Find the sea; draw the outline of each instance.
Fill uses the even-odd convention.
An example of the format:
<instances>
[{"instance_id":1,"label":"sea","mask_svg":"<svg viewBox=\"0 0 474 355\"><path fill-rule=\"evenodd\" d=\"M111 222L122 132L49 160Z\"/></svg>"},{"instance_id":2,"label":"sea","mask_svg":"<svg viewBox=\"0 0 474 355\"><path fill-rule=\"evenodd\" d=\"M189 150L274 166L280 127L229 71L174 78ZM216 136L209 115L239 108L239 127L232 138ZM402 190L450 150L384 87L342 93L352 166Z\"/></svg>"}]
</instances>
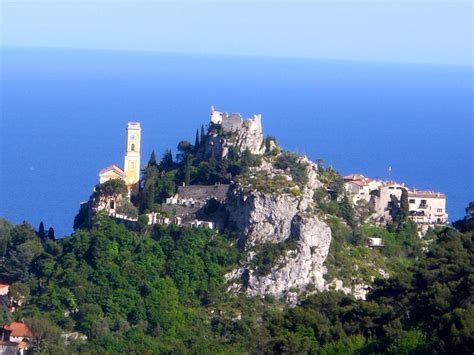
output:
<instances>
[{"instance_id":1,"label":"sea","mask_svg":"<svg viewBox=\"0 0 474 355\"><path fill-rule=\"evenodd\" d=\"M57 237L72 234L73 220L81 201L87 200L98 180L98 171L111 163L123 166L126 123L139 120L142 126L142 166L154 149L159 157L169 147L175 153L178 142L185 139L194 142L195 130L208 123L212 104L218 111L239 112L245 117L262 114L264 133L275 137L283 148L306 155L313 160L320 159L343 174L360 173L373 178L392 179L412 187L446 193L450 222L462 218L468 203L474 199L473 154L474 83L472 67L432 65L272 58L115 51L3 47L0 51L0 216L14 223L28 221L36 228L41 221L55 229Z\"/></svg>"}]
</instances>

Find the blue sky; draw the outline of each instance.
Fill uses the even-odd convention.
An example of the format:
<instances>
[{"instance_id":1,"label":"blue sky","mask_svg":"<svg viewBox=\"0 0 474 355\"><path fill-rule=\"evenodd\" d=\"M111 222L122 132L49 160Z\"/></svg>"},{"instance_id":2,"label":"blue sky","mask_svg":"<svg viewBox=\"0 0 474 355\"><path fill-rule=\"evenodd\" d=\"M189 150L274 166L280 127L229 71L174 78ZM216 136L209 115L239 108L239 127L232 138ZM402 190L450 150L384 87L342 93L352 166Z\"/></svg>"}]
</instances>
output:
<instances>
[{"instance_id":1,"label":"blue sky","mask_svg":"<svg viewBox=\"0 0 474 355\"><path fill-rule=\"evenodd\" d=\"M399 1L270 1L256 0L247 2L237 1L195 1L173 2L151 1L116 2L111 0L95 1L0 1L1 5L1 36L0 41L2 45L126 50L285 57L425 63L440 64L472 65L473 19L473 4L469 1Z\"/></svg>"}]
</instances>

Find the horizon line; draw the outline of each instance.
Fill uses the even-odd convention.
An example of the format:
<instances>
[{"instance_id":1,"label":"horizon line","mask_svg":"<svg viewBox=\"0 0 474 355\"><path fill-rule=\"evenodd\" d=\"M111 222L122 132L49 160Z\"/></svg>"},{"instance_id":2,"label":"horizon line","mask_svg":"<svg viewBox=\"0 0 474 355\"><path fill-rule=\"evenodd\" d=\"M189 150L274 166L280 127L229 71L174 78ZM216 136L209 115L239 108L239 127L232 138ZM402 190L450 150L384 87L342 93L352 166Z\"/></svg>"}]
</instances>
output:
<instances>
[{"instance_id":1,"label":"horizon line","mask_svg":"<svg viewBox=\"0 0 474 355\"><path fill-rule=\"evenodd\" d=\"M199 56L240 58L257 59L289 60L312 61L329 61L368 64L382 64L405 65L433 66L450 67L465 68L474 69L474 61L471 60L471 64L437 62L419 61L413 61L374 59L350 59L330 57L306 57L288 56L266 55L248 54L214 53L176 51L160 51L156 50L115 48L74 47L54 46L28 45L0 44L0 49L16 49L49 50L82 51L111 52L117 52L131 54L149 54L172 55L180 55L184 56L189 55Z\"/></svg>"}]
</instances>

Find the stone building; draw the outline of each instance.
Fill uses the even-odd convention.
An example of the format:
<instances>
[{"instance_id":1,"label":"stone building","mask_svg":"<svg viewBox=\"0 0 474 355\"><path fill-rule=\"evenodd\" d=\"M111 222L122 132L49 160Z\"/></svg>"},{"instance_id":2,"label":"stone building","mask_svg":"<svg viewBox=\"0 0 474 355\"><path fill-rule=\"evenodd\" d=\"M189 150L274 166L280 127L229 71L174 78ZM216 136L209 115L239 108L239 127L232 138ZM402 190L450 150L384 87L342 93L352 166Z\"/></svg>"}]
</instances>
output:
<instances>
[{"instance_id":1,"label":"stone building","mask_svg":"<svg viewBox=\"0 0 474 355\"><path fill-rule=\"evenodd\" d=\"M161 209L164 213L180 218L180 225L192 227L202 227L211 229L218 228L224 225L225 219L225 213L221 207L227 200L228 193L230 188L230 184L217 184L215 185L202 185L180 186L176 194L166 200L166 203L162 204Z\"/></svg>"},{"instance_id":2,"label":"stone building","mask_svg":"<svg viewBox=\"0 0 474 355\"><path fill-rule=\"evenodd\" d=\"M413 188L409 189L403 184L392 181L384 181L371 179L359 174L351 174L343 178L346 191L355 205L359 200L364 200L371 203L374 209L375 218L381 222L386 222L390 220L394 209L399 208L399 204L403 189L407 190L409 202L410 219L419 224L444 224L448 222L448 215L446 212L446 196L442 193L430 191L421 191Z\"/></svg>"},{"instance_id":3,"label":"stone building","mask_svg":"<svg viewBox=\"0 0 474 355\"><path fill-rule=\"evenodd\" d=\"M212 154L217 157L222 158L226 157L231 147L237 150L237 152L242 153L247 150L251 153L259 155L264 153L265 149L261 115L257 114L251 118L245 119L238 113L229 114L224 112L216 111L212 106L210 120L210 129L206 141L206 147L205 152L207 156Z\"/></svg>"}]
</instances>

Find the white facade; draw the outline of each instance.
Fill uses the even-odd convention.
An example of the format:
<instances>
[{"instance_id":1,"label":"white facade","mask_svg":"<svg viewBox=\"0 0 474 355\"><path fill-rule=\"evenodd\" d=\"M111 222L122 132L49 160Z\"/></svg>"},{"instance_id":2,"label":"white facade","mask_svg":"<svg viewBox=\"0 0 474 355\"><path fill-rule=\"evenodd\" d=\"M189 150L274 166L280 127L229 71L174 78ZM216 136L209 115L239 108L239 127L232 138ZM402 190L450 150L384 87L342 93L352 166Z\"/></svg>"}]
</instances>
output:
<instances>
[{"instance_id":1,"label":"white facade","mask_svg":"<svg viewBox=\"0 0 474 355\"><path fill-rule=\"evenodd\" d=\"M448 222L448 215L446 212L446 198L444 194L430 191L418 191L414 189L408 191L410 217L415 223L432 224L444 224Z\"/></svg>"},{"instance_id":2,"label":"white facade","mask_svg":"<svg viewBox=\"0 0 474 355\"><path fill-rule=\"evenodd\" d=\"M381 247L383 246L383 242L381 238L374 237L370 237L366 239L366 243L368 247Z\"/></svg>"},{"instance_id":3,"label":"white facade","mask_svg":"<svg viewBox=\"0 0 474 355\"><path fill-rule=\"evenodd\" d=\"M351 197L354 204L361 200L369 202L371 199L371 193L379 188L383 183L379 180L371 179L364 176L360 174L351 174L351 175L344 177L344 186L346 191Z\"/></svg>"}]
</instances>

